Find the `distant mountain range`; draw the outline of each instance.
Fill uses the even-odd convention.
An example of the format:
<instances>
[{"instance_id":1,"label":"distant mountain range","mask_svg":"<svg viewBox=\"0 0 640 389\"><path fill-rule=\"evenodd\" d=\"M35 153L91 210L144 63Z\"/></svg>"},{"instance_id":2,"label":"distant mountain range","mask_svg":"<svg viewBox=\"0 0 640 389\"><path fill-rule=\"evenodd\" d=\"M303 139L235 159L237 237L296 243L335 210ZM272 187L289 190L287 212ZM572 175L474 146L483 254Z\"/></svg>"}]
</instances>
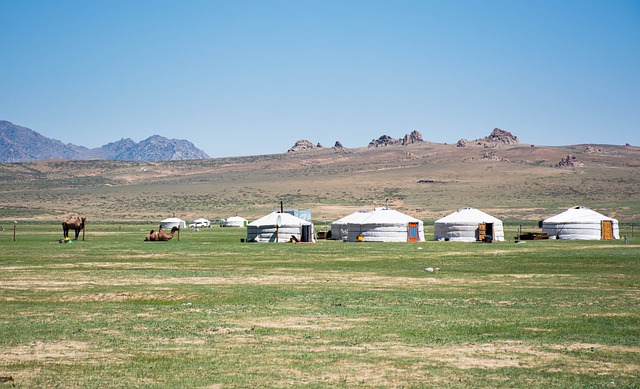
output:
<instances>
[{"instance_id":1,"label":"distant mountain range","mask_svg":"<svg viewBox=\"0 0 640 389\"><path fill-rule=\"evenodd\" d=\"M126 161L157 161L205 159L209 157L205 152L197 148L190 142L186 140L170 139L160 136L154 135L138 143L128 138L107 144L101 147L92 149L71 144L65 144L58 140L48 138L31 129L19 126L7 121L0 121L0 162L21 162L50 159L102 159Z\"/></svg>"}]
</instances>

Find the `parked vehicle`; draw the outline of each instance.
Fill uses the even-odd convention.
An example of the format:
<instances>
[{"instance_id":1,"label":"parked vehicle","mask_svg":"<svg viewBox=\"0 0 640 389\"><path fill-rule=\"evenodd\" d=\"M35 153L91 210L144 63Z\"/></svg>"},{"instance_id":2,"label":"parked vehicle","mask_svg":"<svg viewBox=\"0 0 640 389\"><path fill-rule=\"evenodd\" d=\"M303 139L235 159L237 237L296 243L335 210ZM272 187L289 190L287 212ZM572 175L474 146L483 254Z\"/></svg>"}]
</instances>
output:
<instances>
[{"instance_id":1,"label":"parked vehicle","mask_svg":"<svg viewBox=\"0 0 640 389\"><path fill-rule=\"evenodd\" d=\"M203 219L198 219L193 222L194 223L189 224L189 227L194 228L210 228L211 226L211 224L209 220Z\"/></svg>"}]
</instances>

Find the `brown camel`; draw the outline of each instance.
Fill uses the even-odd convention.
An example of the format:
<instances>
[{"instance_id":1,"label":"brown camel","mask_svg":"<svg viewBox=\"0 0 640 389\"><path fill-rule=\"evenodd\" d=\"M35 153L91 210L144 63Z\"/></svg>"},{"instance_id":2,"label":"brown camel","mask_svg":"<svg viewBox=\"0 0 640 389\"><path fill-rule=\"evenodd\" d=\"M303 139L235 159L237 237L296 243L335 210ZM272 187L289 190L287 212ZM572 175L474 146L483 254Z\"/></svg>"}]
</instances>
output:
<instances>
[{"instance_id":1,"label":"brown camel","mask_svg":"<svg viewBox=\"0 0 640 389\"><path fill-rule=\"evenodd\" d=\"M75 230L75 238L77 241L80 231L84 230L86 219L85 217L77 217L75 218L69 218L62 223L63 230L63 234L64 238L68 238L70 228L71 229Z\"/></svg>"},{"instance_id":2,"label":"brown camel","mask_svg":"<svg viewBox=\"0 0 640 389\"><path fill-rule=\"evenodd\" d=\"M175 232L179 230L180 229L176 226L175 226L171 229L171 233L167 233L161 228L157 231L151 230L149 234L145 237L144 241L167 241L172 239Z\"/></svg>"}]
</instances>

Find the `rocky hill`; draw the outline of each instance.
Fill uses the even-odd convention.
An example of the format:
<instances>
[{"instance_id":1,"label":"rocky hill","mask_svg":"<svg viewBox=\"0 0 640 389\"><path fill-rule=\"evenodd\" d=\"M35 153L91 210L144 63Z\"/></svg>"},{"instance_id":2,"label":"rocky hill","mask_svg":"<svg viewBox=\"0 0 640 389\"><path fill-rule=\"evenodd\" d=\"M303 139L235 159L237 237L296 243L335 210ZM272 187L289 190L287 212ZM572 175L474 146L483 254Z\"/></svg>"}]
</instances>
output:
<instances>
[{"instance_id":1,"label":"rocky hill","mask_svg":"<svg viewBox=\"0 0 640 389\"><path fill-rule=\"evenodd\" d=\"M405 134L404 138L398 139L394 138L388 135L383 135L377 139L373 139L368 145L368 147L382 147L396 145L406 145L419 143L424 141L424 140L420 132L414 130L409 134Z\"/></svg>"},{"instance_id":2,"label":"rocky hill","mask_svg":"<svg viewBox=\"0 0 640 389\"><path fill-rule=\"evenodd\" d=\"M157 161L180 160L184 160L205 159L210 157L206 153L198 149L190 142L186 140L170 139L160 136L154 135L130 147L125 148L112 159L128 161ZM131 141L129 138L123 141Z\"/></svg>"},{"instance_id":3,"label":"rocky hill","mask_svg":"<svg viewBox=\"0 0 640 389\"><path fill-rule=\"evenodd\" d=\"M458 147L466 147L472 145L477 145L482 146L485 148L495 148L506 145L522 145L523 143L514 135L508 131L502 130L498 128L494 128L490 135L470 142L466 139L459 139L456 145Z\"/></svg>"},{"instance_id":4,"label":"rocky hill","mask_svg":"<svg viewBox=\"0 0 640 389\"><path fill-rule=\"evenodd\" d=\"M475 142L486 144L503 145L518 145L523 144L517 137L508 131L502 130L498 128L494 128L491 134L483 138L475 140Z\"/></svg>"},{"instance_id":5,"label":"rocky hill","mask_svg":"<svg viewBox=\"0 0 640 389\"><path fill-rule=\"evenodd\" d=\"M78 159L83 150L72 147L59 141L45 137L38 133L27 128L15 125L6 121L0 121L0 162L20 162L45 159L63 158L68 159Z\"/></svg>"},{"instance_id":6,"label":"rocky hill","mask_svg":"<svg viewBox=\"0 0 640 389\"><path fill-rule=\"evenodd\" d=\"M405 134L403 138L397 139L387 135L382 135L377 139L373 139L368 145L369 148L374 147L382 147L398 145L404 146L424 142L424 140L420 132L415 130L408 134ZM320 143L315 145L310 141L305 139L297 141L288 151L288 153L305 151L324 148ZM335 150L345 150L345 148L340 141L336 141L336 142L332 149Z\"/></svg>"},{"instance_id":7,"label":"rocky hill","mask_svg":"<svg viewBox=\"0 0 640 389\"><path fill-rule=\"evenodd\" d=\"M315 145L308 140L304 139L297 141L296 142L288 151L289 152L296 152L310 150L324 147L320 144Z\"/></svg>"},{"instance_id":8,"label":"rocky hill","mask_svg":"<svg viewBox=\"0 0 640 389\"><path fill-rule=\"evenodd\" d=\"M204 159L209 158L207 154L186 140L170 139L156 135L150 137L138 143L130 139L123 139L105 145L101 147L92 149L71 144L65 144L57 140L48 138L28 128L19 126L7 121L0 121L0 162L21 162L51 159L77 159L81 160L96 159L104 159L126 161L158 161Z\"/></svg>"},{"instance_id":9,"label":"rocky hill","mask_svg":"<svg viewBox=\"0 0 640 389\"><path fill-rule=\"evenodd\" d=\"M17 163L0 163L0 220L60 220L72 213L90 215L92 220L157 220L160 215L175 214L183 219L191 220L201 217L215 219L238 213L249 219L260 217L278 207L282 200L290 209L312 209L315 220L334 220L355 211L385 206L385 199L390 199L390 206L424 220L435 220L462 207L468 206L486 210L508 220L541 220L577 204L591 207L627 223L640 221L640 210L633 204L640 204L640 147L593 144L601 153L583 153L587 145L557 146L504 145L495 149L471 143L466 147L425 141L411 146L363 147L341 151L327 146L306 151L264 155L181 161L127 162L102 159L86 160L54 160Z\"/></svg>"},{"instance_id":10,"label":"rocky hill","mask_svg":"<svg viewBox=\"0 0 640 389\"><path fill-rule=\"evenodd\" d=\"M562 157L559 163L555 165L556 167L563 168L572 168L585 167L585 164L577 159L574 155L567 155L566 157Z\"/></svg>"}]
</instances>

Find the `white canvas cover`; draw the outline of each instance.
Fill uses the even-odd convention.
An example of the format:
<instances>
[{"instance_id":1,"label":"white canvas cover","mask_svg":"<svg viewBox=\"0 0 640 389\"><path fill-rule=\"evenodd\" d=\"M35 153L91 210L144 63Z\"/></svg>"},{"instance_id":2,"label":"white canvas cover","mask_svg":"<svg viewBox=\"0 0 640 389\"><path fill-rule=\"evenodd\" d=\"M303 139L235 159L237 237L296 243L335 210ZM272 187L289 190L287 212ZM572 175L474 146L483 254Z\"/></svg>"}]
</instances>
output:
<instances>
[{"instance_id":1,"label":"white canvas cover","mask_svg":"<svg viewBox=\"0 0 640 389\"><path fill-rule=\"evenodd\" d=\"M331 239L338 240L348 239L348 229L349 223L358 223L366 218L371 213L368 211L357 211L353 213L335 221L331 225Z\"/></svg>"},{"instance_id":2,"label":"white canvas cover","mask_svg":"<svg viewBox=\"0 0 640 389\"><path fill-rule=\"evenodd\" d=\"M463 208L436 221L434 225L434 240L444 240L466 242L476 242L479 238L479 225L483 223L493 223L493 241L504 241L504 233L502 221L475 208Z\"/></svg>"},{"instance_id":3,"label":"white canvas cover","mask_svg":"<svg viewBox=\"0 0 640 389\"><path fill-rule=\"evenodd\" d=\"M349 222L347 226L348 232L348 241L353 242L358 241L358 236L362 236L363 241L368 242L407 242L409 239L409 227L410 223L417 223L417 241L424 241L424 229L422 221L397 211L384 208L386 209L377 209L370 213L362 220L355 222Z\"/></svg>"},{"instance_id":4,"label":"white canvas cover","mask_svg":"<svg viewBox=\"0 0 640 389\"><path fill-rule=\"evenodd\" d=\"M233 216L222 220L221 222L221 226L224 227L245 227L247 223L247 220L241 217L237 216Z\"/></svg>"},{"instance_id":5,"label":"white canvas cover","mask_svg":"<svg viewBox=\"0 0 640 389\"><path fill-rule=\"evenodd\" d=\"M613 229L613 239L619 239L619 231L618 220L608 217L590 209L582 206L577 206L569 209L561 213L542 221L542 231L548 233L551 238L581 240L598 240L602 239L602 221L611 221Z\"/></svg>"},{"instance_id":6,"label":"white canvas cover","mask_svg":"<svg viewBox=\"0 0 640 389\"><path fill-rule=\"evenodd\" d=\"M160 222L160 226L164 229L170 229L174 227L185 228L187 223L183 220L178 218L172 217L173 218L168 218L163 220Z\"/></svg>"},{"instance_id":7,"label":"white canvas cover","mask_svg":"<svg viewBox=\"0 0 640 389\"><path fill-rule=\"evenodd\" d=\"M247 242L289 242L291 237L294 236L300 241L302 241L303 230L303 226L311 226L308 230L310 235L309 237L311 241L315 241L313 228L313 224L289 214L285 213L273 212L252 222L247 225Z\"/></svg>"}]
</instances>

